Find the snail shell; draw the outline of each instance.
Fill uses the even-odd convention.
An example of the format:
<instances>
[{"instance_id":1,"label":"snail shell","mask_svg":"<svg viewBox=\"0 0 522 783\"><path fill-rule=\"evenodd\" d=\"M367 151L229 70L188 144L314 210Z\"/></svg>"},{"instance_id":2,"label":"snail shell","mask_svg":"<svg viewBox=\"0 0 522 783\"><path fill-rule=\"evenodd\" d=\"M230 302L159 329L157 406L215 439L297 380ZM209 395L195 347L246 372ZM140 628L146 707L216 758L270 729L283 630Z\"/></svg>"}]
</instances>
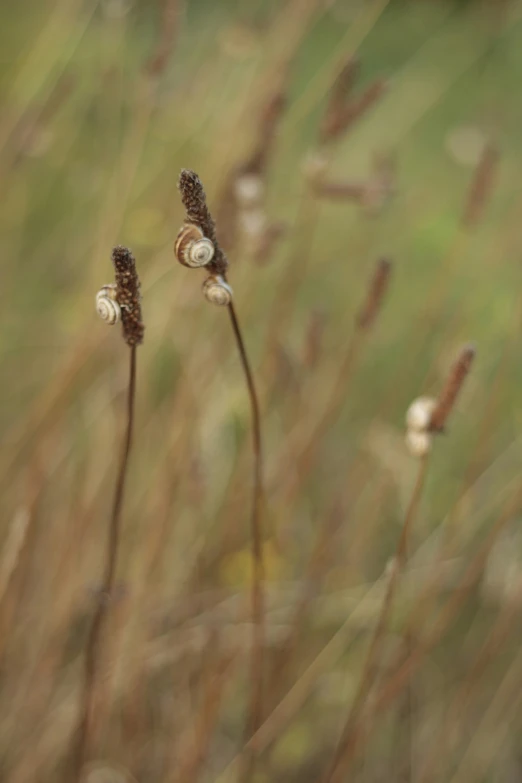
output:
<instances>
[{"instance_id":1,"label":"snail shell","mask_svg":"<svg viewBox=\"0 0 522 783\"><path fill-rule=\"evenodd\" d=\"M214 256L215 252L215 248L213 242L205 236L199 227L193 224L186 224L180 230L176 239L174 248L175 256L180 263L188 267L194 268L203 267L209 264Z\"/></svg>"},{"instance_id":2,"label":"snail shell","mask_svg":"<svg viewBox=\"0 0 522 783\"><path fill-rule=\"evenodd\" d=\"M431 435L425 431L420 431L408 430L406 436L406 444L412 456L419 457L425 456L431 450Z\"/></svg>"},{"instance_id":3,"label":"snail shell","mask_svg":"<svg viewBox=\"0 0 522 783\"><path fill-rule=\"evenodd\" d=\"M435 399L423 396L418 398L413 401L408 409L406 416L406 424L408 429L417 432L423 432L429 429L431 418L437 403Z\"/></svg>"},{"instance_id":4,"label":"snail shell","mask_svg":"<svg viewBox=\"0 0 522 783\"><path fill-rule=\"evenodd\" d=\"M116 284L109 284L102 287L96 294L96 310L101 319L110 325L113 325L121 320L121 309L116 299Z\"/></svg>"},{"instance_id":5,"label":"snail shell","mask_svg":"<svg viewBox=\"0 0 522 783\"><path fill-rule=\"evenodd\" d=\"M243 174L236 180L235 187L236 198L243 208L250 208L258 205L263 196L263 180L256 174Z\"/></svg>"},{"instance_id":6,"label":"snail shell","mask_svg":"<svg viewBox=\"0 0 522 783\"><path fill-rule=\"evenodd\" d=\"M205 280L203 284L203 291L207 300L213 304L224 306L231 304L233 292L231 288L225 280L220 275L212 275Z\"/></svg>"}]
</instances>

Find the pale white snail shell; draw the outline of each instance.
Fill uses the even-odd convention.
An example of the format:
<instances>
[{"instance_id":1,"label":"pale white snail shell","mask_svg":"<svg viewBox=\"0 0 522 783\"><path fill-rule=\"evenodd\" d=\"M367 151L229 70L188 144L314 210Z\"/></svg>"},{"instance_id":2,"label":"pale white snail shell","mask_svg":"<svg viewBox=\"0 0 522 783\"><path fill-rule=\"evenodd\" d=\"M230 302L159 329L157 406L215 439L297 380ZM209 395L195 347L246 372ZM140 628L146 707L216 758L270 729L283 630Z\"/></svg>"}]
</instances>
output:
<instances>
[{"instance_id":1,"label":"pale white snail shell","mask_svg":"<svg viewBox=\"0 0 522 783\"><path fill-rule=\"evenodd\" d=\"M243 174L236 181L235 186L236 198L243 208L249 208L258 204L261 200L263 196L263 180L256 174Z\"/></svg>"},{"instance_id":2,"label":"pale white snail shell","mask_svg":"<svg viewBox=\"0 0 522 783\"><path fill-rule=\"evenodd\" d=\"M415 432L425 432L429 427L431 418L436 406L436 399L424 396L414 400L409 407L406 414L406 424L408 429Z\"/></svg>"},{"instance_id":3,"label":"pale white snail shell","mask_svg":"<svg viewBox=\"0 0 522 783\"><path fill-rule=\"evenodd\" d=\"M109 284L104 286L97 292L95 300L96 306L96 310L101 319L110 325L113 325L121 320L121 310L120 306L116 300L116 284Z\"/></svg>"},{"instance_id":4,"label":"pale white snail shell","mask_svg":"<svg viewBox=\"0 0 522 783\"><path fill-rule=\"evenodd\" d=\"M203 282L203 291L207 300L213 304L221 306L225 306L231 303L233 294L232 289L222 277L218 275L212 275Z\"/></svg>"},{"instance_id":5,"label":"pale white snail shell","mask_svg":"<svg viewBox=\"0 0 522 783\"><path fill-rule=\"evenodd\" d=\"M432 436L427 431L420 431L408 430L406 436L406 444L411 454L416 457L423 457L430 451L431 447Z\"/></svg>"},{"instance_id":6,"label":"pale white snail shell","mask_svg":"<svg viewBox=\"0 0 522 783\"><path fill-rule=\"evenodd\" d=\"M177 260L184 265L193 268L203 267L209 264L214 256L215 252L215 248L213 242L205 236L199 227L193 224L186 224L181 229L176 239L174 250Z\"/></svg>"}]
</instances>

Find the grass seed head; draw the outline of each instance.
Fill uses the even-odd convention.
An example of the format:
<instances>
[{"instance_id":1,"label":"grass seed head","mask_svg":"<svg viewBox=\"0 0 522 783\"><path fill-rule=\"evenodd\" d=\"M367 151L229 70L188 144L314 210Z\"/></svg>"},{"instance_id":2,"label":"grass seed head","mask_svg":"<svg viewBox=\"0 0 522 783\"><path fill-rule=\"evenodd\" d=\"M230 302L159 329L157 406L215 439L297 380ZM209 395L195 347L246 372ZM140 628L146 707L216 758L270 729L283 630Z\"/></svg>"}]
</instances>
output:
<instances>
[{"instance_id":1,"label":"grass seed head","mask_svg":"<svg viewBox=\"0 0 522 783\"><path fill-rule=\"evenodd\" d=\"M140 283L136 268L135 258L130 250L124 246L118 245L112 250L112 259L115 269L116 291L116 300L121 310L121 317L124 338L129 346L140 345L143 341L145 328L142 318L141 304Z\"/></svg>"}]
</instances>

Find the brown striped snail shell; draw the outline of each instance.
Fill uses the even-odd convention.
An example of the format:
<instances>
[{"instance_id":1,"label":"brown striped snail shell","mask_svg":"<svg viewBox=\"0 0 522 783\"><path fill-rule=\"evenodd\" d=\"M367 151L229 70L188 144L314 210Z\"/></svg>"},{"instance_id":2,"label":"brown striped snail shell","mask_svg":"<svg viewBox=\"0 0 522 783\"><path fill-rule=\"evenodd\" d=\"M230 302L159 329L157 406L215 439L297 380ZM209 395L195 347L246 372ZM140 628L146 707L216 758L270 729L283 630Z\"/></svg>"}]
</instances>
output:
<instances>
[{"instance_id":1,"label":"brown striped snail shell","mask_svg":"<svg viewBox=\"0 0 522 783\"><path fill-rule=\"evenodd\" d=\"M213 304L224 306L231 304L233 294L232 289L222 276L218 275L212 275L205 280L203 284L203 291L207 300Z\"/></svg>"},{"instance_id":2,"label":"brown striped snail shell","mask_svg":"<svg viewBox=\"0 0 522 783\"><path fill-rule=\"evenodd\" d=\"M101 319L110 325L114 325L121 320L121 309L116 299L116 284L109 284L103 286L97 293L95 298L96 306L96 310Z\"/></svg>"},{"instance_id":3,"label":"brown striped snail shell","mask_svg":"<svg viewBox=\"0 0 522 783\"><path fill-rule=\"evenodd\" d=\"M193 224L185 224L180 230L176 239L174 248L175 256L180 263L188 267L193 268L203 267L209 264L214 256L215 252L215 248L213 242L205 236L199 227Z\"/></svg>"}]
</instances>

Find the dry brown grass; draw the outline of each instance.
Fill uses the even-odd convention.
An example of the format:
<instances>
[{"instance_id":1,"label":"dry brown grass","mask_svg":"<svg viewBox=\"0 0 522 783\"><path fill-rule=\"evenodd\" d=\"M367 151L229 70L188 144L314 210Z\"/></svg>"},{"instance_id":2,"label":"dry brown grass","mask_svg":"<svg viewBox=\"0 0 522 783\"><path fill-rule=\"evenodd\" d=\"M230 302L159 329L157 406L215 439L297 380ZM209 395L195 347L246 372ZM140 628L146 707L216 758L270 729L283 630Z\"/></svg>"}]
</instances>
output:
<instances>
[{"instance_id":1,"label":"dry brown grass","mask_svg":"<svg viewBox=\"0 0 522 783\"><path fill-rule=\"evenodd\" d=\"M237 16L220 4L200 10L169 1L156 8L112 2L36 5L13 32L12 63L0 87L6 111L0 126L5 272L2 338L0 622L0 778L8 783L70 781L70 753L80 712L84 654L96 602L127 380L118 347L93 313L92 294L106 277L107 251L119 240L133 247L139 260L147 319L147 341L140 353L134 454L129 473L112 611L103 656L103 702L86 782L234 781L255 758L255 781L320 781L330 766L353 700L358 705L342 758L355 780L378 783L392 768L392 779L486 782L520 776L517 740L522 724L518 654L520 472L519 361L520 309L519 153L516 109L520 3L510 2L492 27L488 9L474 4L460 11L433 4L363 3L348 20L344 4L293 0L280 8L261 4ZM250 409L227 321L205 306L194 279L173 267L171 247L183 216L174 185L181 166L196 167L209 188L209 204L223 203L234 176L247 170L262 177L263 195L254 206L264 214L266 236L231 235L232 282L260 395L265 444L263 715L251 738L243 738L251 684ZM476 338L480 355L434 448L402 566L390 596L386 564L396 549L418 467L404 446L404 411L418 393L437 395L460 344ZM364 300L377 258L394 261L393 282L369 336ZM362 65L334 121L326 123L331 85L357 53ZM310 156L326 153L320 188L310 180ZM410 736L403 732L404 696L411 687ZM366 663L374 629L380 629L375 661ZM261 258L272 228L285 228ZM370 106L382 78L389 88ZM340 119L352 124L337 135Z\"/></svg>"}]
</instances>

